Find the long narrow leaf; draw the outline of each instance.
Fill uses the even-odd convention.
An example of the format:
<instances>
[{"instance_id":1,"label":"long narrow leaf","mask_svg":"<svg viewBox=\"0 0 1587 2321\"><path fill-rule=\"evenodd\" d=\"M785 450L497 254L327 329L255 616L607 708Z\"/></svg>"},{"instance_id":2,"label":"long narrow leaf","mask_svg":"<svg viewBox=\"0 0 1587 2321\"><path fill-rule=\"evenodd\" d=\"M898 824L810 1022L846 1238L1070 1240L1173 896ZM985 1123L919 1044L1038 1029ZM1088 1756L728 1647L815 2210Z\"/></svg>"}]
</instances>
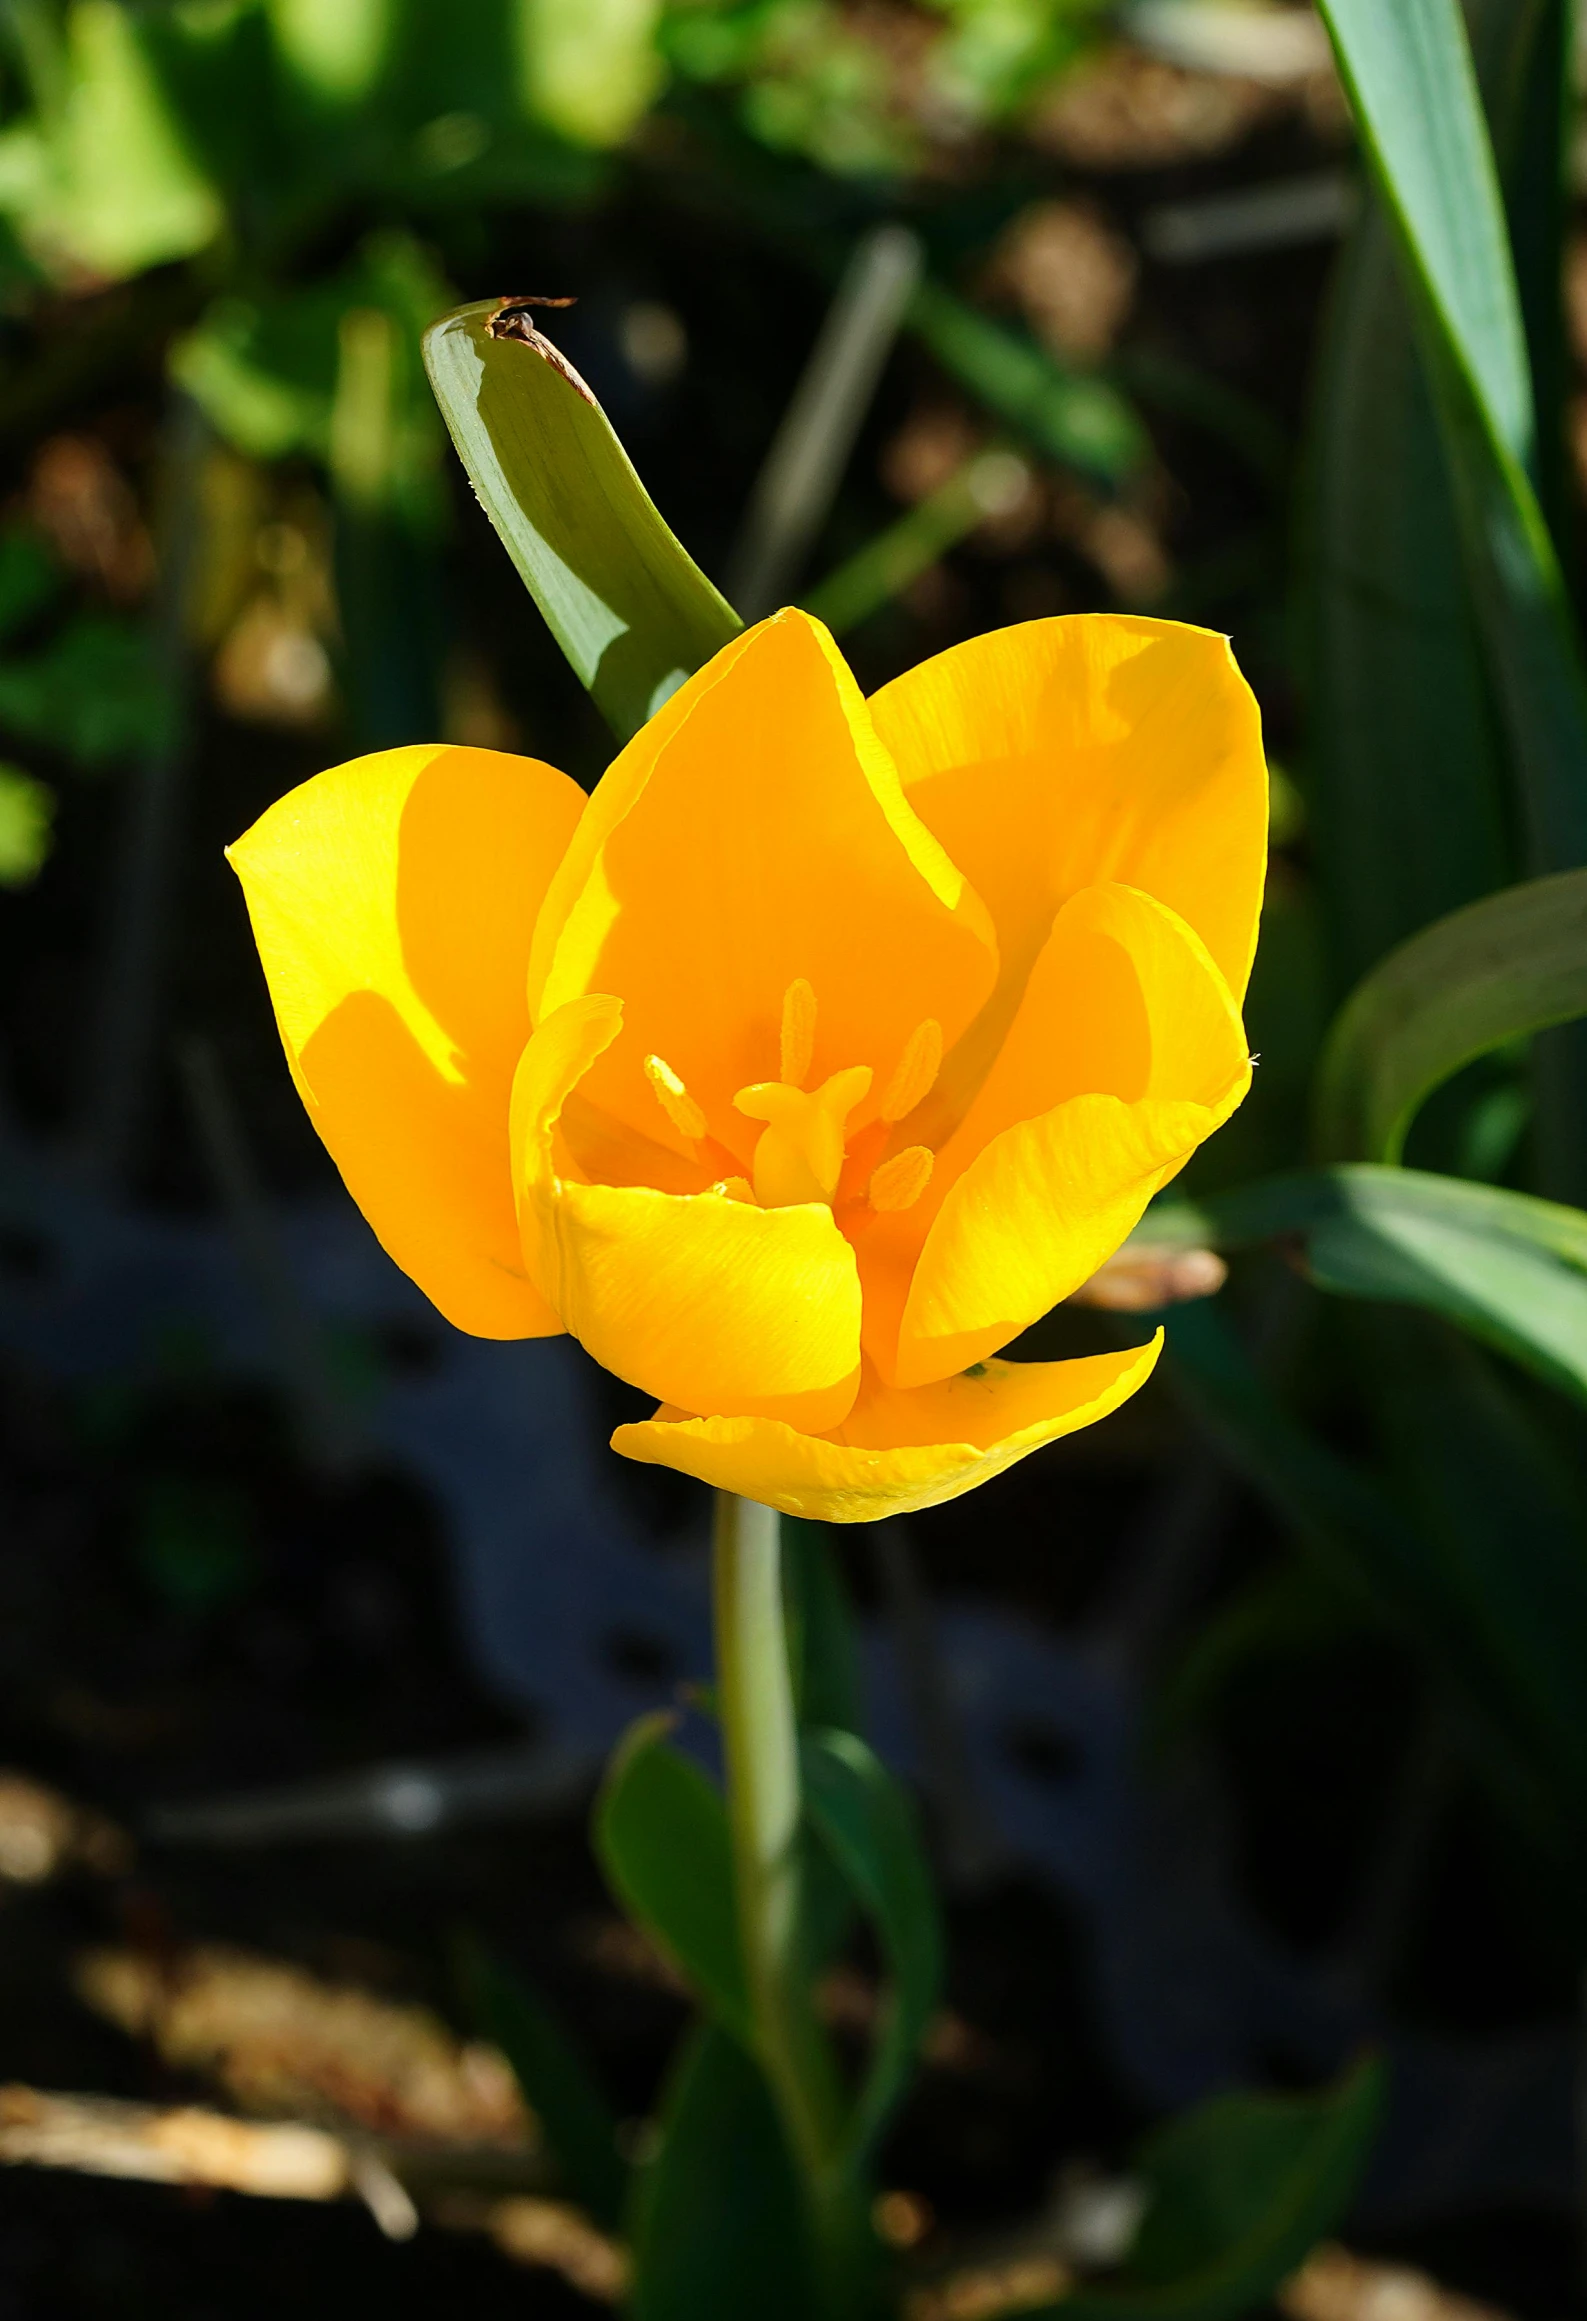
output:
<instances>
[{"instance_id":1,"label":"long narrow leaf","mask_svg":"<svg viewBox=\"0 0 1587 2321\"><path fill-rule=\"evenodd\" d=\"M1577 1399L1587 1399L1587 1212L1486 1185L1403 1168L1348 1165L1267 1180L1203 1202L1171 1202L1151 1211L1137 1233L1152 1245L1212 1244L1229 1250L1269 1240L1301 1245L1311 1277L1321 1286L1345 1295L1421 1307L1461 1327Z\"/></svg>"},{"instance_id":2,"label":"long narrow leaf","mask_svg":"<svg viewBox=\"0 0 1587 2321\"><path fill-rule=\"evenodd\" d=\"M1313 392L1304 476L1302 577L1311 745L1312 811L1334 972L1344 990L1405 936L1514 877L1503 808L1505 767L1465 571L1447 463L1389 223L1379 200L1370 196L1344 253L1329 299Z\"/></svg>"},{"instance_id":3,"label":"long narrow leaf","mask_svg":"<svg viewBox=\"0 0 1587 2321\"><path fill-rule=\"evenodd\" d=\"M1462 518L1478 609L1521 776L1535 868L1569 868L1587 859L1587 693L1559 565L1533 482L1536 427L1521 311L1493 158L1458 0L1320 0L1381 196L1396 225L1417 302Z\"/></svg>"},{"instance_id":4,"label":"long narrow leaf","mask_svg":"<svg viewBox=\"0 0 1587 2321\"><path fill-rule=\"evenodd\" d=\"M432 387L476 494L575 671L621 741L629 738L677 686L742 629L740 620L678 542L654 506L599 405L568 365L535 341L490 333L496 305L486 301L450 313L425 334L424 356Z\"/></svg>"},{"instance_id":5,"label":"long narrow leaf","mask_svg":"<svg viewBox=\"0 0 1587 2321\"><path fill-rule=\"evenodd\" d=\"M1508 1041L1587 1014L1587 871L1577 870L1505 889L1444 918L1400 946L1356 988L1333 1025L1318 1074L1318 1142L1326 1158L1397 1162L1414 1114L1433 1090L1466 1064Z\"/></svg>"}]
</instances>

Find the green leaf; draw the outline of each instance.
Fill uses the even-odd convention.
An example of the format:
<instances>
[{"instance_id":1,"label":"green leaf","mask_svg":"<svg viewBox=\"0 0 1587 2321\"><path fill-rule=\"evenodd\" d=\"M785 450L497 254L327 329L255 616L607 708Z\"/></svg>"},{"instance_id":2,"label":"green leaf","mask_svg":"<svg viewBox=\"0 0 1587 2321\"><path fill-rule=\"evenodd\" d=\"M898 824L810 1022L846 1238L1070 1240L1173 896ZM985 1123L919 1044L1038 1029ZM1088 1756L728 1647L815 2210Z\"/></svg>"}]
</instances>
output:
<instances>
[{"instance_id":1,"label":"green leaf","mask_svg":"<svg viewBox=\"0 0 1587 2321\"><path fill-rule=\"evenodd\" d=\"M604 147L621 143L647 108L663 75L655 47L661 0L538 0L525 20L527 91L536 111L550 126L575 143Z\"/></svg>"},{"instance_id":2,"label":"green leaf","mask_svg":"<svg viewBox=\"0 0 1587 2321\"><path fill-rule=\"evenodd\" d=\"M58 596L63 581L60 570L41 538L21 524L0 528L0 640L9 637Z\"/></svg>"},{"instance_id":3,"label":"green leaf","mask_svg":"<svg viewBox=\"0 0 1587 2321\"><path fill-rule=\"evenodd\" d=\"M757 2066L733 2039L707 2023L688 2036L663 2102L657 2151L638 2176L631 2237L636 2261L630 2309L636 2321L805 2321L818 2305L800 2191L772 2100Z\"/></svg>"},{"instance_id":4,"label":"green leaf","mask_svg":"<svg viewBox=\"0 0 1587 2321\"><path fill-rule=\"evenodd\" d=\"M1105 483L1119 483L1141 467L1149 453L1149 439L1131 405L1117 390L1096 374L1064 367L1030 340L978 311L938 283L929 280L918 285L907 310L907 323L949 374L1043 454Z\"/></svg>"},{"instance_id":5,"label":"green leaf","mask_svg":"<svg viewBox=\"0 0 1587 2321\"><path fill-rule=\"evenodd\" d=\"M1468 1063L1508 1041L1587 1014L1587 871L1577 870L1514 886L1459 910L1407 940L1358 985L1335 1021L1318 1071L1318 1145L1326 1158L1397 1162L1414 1114L1434 1089Z\"/></svg>"},{"instance_id":6,"label":"green leaf","mask_svg":"<svg viewBox=\"0 0 1587 2321\"><path fill-rule=\"evenodd\" d=\"M938 1997L942 1967L942 1939L934 1893L911 1800L863 1741L851 1733L828 1730L807 1734L801 1754L807 1814L878 1932L892 1979L889 2003L871 2066L846 2133L849 2165L862 2166L905 2084Z\"/></svg>"},{"instance_id":7,"label":"green leaf","mask_svg":"<svg viewBox=\"0 0 1587 2321\"><path fill-rule=\"evenodd\" d=\"M1504 818L1504 765L1468 587L1446 459L1387 217L1370 195L1345 249L1325 314L1303 471L1303 613L1310 714L1310 798L1336 974L1345 988L1403 937L1514 876Z\"/></svg>"},{"instance_id":8,"label":"green leaf","mask_svg":"<svg viewBox=\"0 0 1587 2321\"><path fill-rule=\"evenodd\" d=\"M1312 1280L1338 1294L1415 1305L1444 1317L1577 1399L1587 1399L1587 1212L1494 1187L1420 1171L1364 1165L1342 1166L1273 1179L1198 1203L1171 1202L1150 1211L1138 1231L1146 1244L1235 1248L1263 1241L1300 1239Z\"/></svg>"},{"instance_id":9,"label":"green leaf","mask_svg":"<svg viewBox=\"0 0 1587 2321\"><path fill-rule=\"evenodd\" d=\"M526 2100L540 2122L548 2146L572 2195L606 2228L619 2228L628 2194L628 2170L617 2148L617 2121L585 2061L549 2008L521 1977L512 1973L479 1941L467 1937L460 1946L459 1964L470 2008L481 2029L506 2056Z\"/></svg>"},{"instance_id":10,"label":"green leaf","mask_svg":"<svg viewBox=\"0 0 1587 2321\"><path fill-rule=\"evenodd\" d=\"M0 761L0 888L14 890L26 887L38 876L51 851L56 800L52 791L19 768Z\"/></svg>"},{"instance_id":11,"label":"green leaf","mask_svg":"<svg viewBox=\"0 0 1587 2321\"><path fill-rule=\"evenodd\" d=\"M488 335L495 306L488 302L459 309L425 333L424 356L436 398L478 497L569 661L620 740L626 741L683 681L741 630L737 616L689 557L656 510L601 409L568 366L532 345Z\"/></svg>"},{"instance_id":12,"label":"green leaf","mask_svg":"<svg viewBox=\"0 0 1587 2321\"><path fill-rule=\"evenodd\" d=\"M35 655L0 663L0 725L25 739L45 745L91 769L163 744L170 728L173 706L142 631L128 620L83 613L57 632Z\"/></svg>"},{"instance_id":13,"label":"green leaf","mask_svg":"<svg viewBox=\"0 0 1587 2321\"><path fill-rule=\"evenodd\" d=\"M706 1775L665 1741L673 1720L658 1713L637 1721L615 1754L595 1807L593 1837L604 1871L619 1902L684 1975L708 2011L749 2048L753 2043L747 1988L737 1922L730 1836L724 1800Z\"/></svg>"},{"instance_id":14,"label":"green leaf","mask_svg":"<svg viewBox=\"0 0 1587 2321\"><path fill-rule=\"evenodd\" d=\"M1494 162L1457 0L1320 0L1380 193L1394 221L1411 279L1460 508L1475 598L1520 773L1535 864L1540 870L1567 868L1587 859L1587 696L1566 589L1533 482L1536 428L1522 317Z\"/></svg>"},{"instance_id":15,"label":"green leaf","mask_svg":"<svg viewBox=\"0 0 1587 2321\"><path fill-rule=\"evenodd\" d=\"M1383 2068L1367 2057L1332 2088L1309 2098L1238 2092L1217 2096L1155 2132L1137 2158L1151 2201L1120 2284L1080 2290L1051 2309L1080 2321L1225 2321L1263 2302L1337 2223L1354 2193L1378 2124L1383 2092Z\"/></svg>"}]
</instances>

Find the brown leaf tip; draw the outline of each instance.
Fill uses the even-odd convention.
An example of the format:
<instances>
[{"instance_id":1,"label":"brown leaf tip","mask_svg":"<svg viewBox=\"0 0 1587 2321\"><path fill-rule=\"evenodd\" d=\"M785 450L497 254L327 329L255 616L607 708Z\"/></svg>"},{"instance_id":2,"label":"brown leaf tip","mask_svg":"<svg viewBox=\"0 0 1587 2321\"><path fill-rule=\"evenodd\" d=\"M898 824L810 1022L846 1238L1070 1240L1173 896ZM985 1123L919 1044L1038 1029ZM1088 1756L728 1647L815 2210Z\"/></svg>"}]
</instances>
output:
<instances>
[{"instance_id":1,"label":"brown leaf tip","mask_svg":"<svg viewBox=\"0 0 1587 2321\"><path fill-rule=\"evenodd\" d=\"M509 341L526 346L546 360L593 407L596 399L582 378L552 341L535 327L530 309L568 308L577 302L573 296L557 297L524 294L502 296L486 325L486 336L497 341Z\"/></svg>"}]
</instances>

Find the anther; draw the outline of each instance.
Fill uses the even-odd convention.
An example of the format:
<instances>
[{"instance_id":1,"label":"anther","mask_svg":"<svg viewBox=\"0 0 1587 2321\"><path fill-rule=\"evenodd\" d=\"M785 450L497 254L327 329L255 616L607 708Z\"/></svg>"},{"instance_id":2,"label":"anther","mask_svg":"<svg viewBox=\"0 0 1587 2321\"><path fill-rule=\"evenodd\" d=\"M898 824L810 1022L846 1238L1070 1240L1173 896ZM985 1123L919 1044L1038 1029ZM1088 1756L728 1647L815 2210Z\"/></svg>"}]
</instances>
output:
<instances>
[{"instance_id":1,"label":"anther","mask_svg":"<svg viewBox=\"0 0 1587 2321\"><path fill-rule=\"evenodd\" d=\"M674 1128L688 1141L695 1142L705 1136L707 1125L705 1115L696 1101L690 1097L681 1079L661 1057L651 1053L644 1060L643 1069L661 1106Z\"/></svg>"},{"instance_id":2,"label":"anther","mask_svg":"<svg viewBox=\"0 0 1587 2321\"><path fill-rule=\"evenodd\" d=\"M925 1146L911 1146L900 1151L880 1166L869 1181L868 1196L871 1207L878 1212L900 1212L912 1207L925 1190L933 1171L934 1155Z\"/></svg>"},{"instance_id":3,"label":"anther","mask_svg":"<svg viewBox=\"0 0 1587 2321\"><path fill-rule=\"evenodd\" d=\"M797 977L787 988L783 1001L780 1034L780 1080L789 1086L802 1088L811 1066L817 1017L816 997L810 982Z\"/></svg>"},{"instance_id":4,"label":"anther","mask_svg":"<svg viewBox=\"0 0 1587 2321\"><path fill-rule=\"evenodd\" d=\"M941 1065L943 1046L941 1026L935 1019L924 1019L910 1036L882 1099L879 1116L888 1123L903 1119L920 1103L935 1082Z\"/></svg>"}]
</instances>

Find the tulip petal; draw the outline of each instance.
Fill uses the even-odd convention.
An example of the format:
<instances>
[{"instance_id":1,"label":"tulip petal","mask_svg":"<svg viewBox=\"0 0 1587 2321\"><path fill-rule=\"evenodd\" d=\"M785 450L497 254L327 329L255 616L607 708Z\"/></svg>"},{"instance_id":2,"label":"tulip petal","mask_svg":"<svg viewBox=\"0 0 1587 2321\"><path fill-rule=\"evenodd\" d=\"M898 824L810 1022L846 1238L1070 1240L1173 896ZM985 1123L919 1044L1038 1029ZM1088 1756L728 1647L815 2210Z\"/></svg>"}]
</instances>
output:
<instances>
[{"instance_id":1,"label":"tulip petal","mask_svg":"<svg viewBox=\"0 0 1587 2321\"><path fill-rule=\"evenodd\" d=\"M803 614L786 611L735 640L675 695L618 757L598 788L544 906L530 971L531 1003L538 1020L584 991L619 992L625 1003L624 1039L595 1067L585 1093L601 1110L655 1138L678 1139L643 1071L646 1055L657 1054L704 1112L712 1134L747 1167L759 1132L731 1104L737 1090L779 1076L785 998L803 981L814 997L810 1086L852 1066L870 1065L877 1079L870 1114L923 1019L934 1018L951 1039L978 1013L996 978L996 950L985 911L965 879L910 808L853 680L825 629Z\"/></svg>"},{"instance_id":2,"label":"tulip petal","mask_svg":"<svg viewBox=\"0 0 1587 2321\"><path fill-rule=\"evenodd\" d=\"M611 1447L641 1462L671 1466L710 1484L809 1519L852 1524L905 1514L960 1496L1043 1445L1105 1417L1146 1382L1162 1345L1161 1331L1145 1348L1040 1365L989 1361L971 1373L905 1392L883 1387L870 1372L848 1420L819 1437L775 1421L692 1417L666 1408L647 1421L620 1426Z\"/></svg>"},{"instance_id":3,"label":"tulip petal","mask_svg":"<svg viewBox=\"0 0 1587 2321\"><path fill-rule=\"evenodd\" d=\"M274 804L228 852L242 884L287 1057L309 1115L383 1247L457 1327L485 1337L549 1335L561 1327L527 1277L514 1212L507 1109L514 1070L530 1029L523 990L532 930L548 884L579 819L584 797L566 776L539 761L476 748L420 745L370 755L321 774Z\"/></svg>"},{"instance_id":4,"label":"tulip petal","mask_svg":"<svg viewBox=\"0 0 1587 2321\"><path fill-rule=\"evenodd\" d=\"M866 1302L865 1343L884 1376L907 1388L949 1376L999 1348L1089 1277L1133 1227L1153 1195L1239 1103L1250 1083L1250 1066L1241 1019L1227 984L1193 930L1150 896L1117 885L1088 888L1064 907L1030 976L1018 1014L969 1112L940 1149L930 1186L915 1210L879 1218L860 1244Z\"/></svg>"},{"instance_id":5,"label":"tulip petal","mask_svg":"<svg viewBox=\"0 0 1587 2321\"><path fill-rule=\"evenodd\" d=\"M526 1047L512 1094L513 1145L525 1254L533 1276L568 1328L605 1368L663 1399L740 1416L768 1416L819 1429L837 1424L851 1408L859 1381L860 1286L853 1252L821 1203L766 1211L727 1192L669 1193L646 1187L580 1182L557 1154L561 1107L618 1035L623 1005L606 995L586 994L546 1017Z\"/></svg>"},{"instance_id":6,"label":"tulip petal","mask_svg":"<svg viewBox=\"0 0 1587 2321\"><path fill-rule=\"evenodd\" d=\"M961 643L895 679L870 700L877 731L894 757L911 803L980 893L996 926L1005 978L1017 992L1064 900L1089 884L1118 881L1157 896L1198 932L1237 997L1244 993L1253 955L1266 865L1267 782L1258 709L1223 636L1192 627L1134 616L1102 614L1060 617L1013 626Z\"/></svg>"}]
</instances>

